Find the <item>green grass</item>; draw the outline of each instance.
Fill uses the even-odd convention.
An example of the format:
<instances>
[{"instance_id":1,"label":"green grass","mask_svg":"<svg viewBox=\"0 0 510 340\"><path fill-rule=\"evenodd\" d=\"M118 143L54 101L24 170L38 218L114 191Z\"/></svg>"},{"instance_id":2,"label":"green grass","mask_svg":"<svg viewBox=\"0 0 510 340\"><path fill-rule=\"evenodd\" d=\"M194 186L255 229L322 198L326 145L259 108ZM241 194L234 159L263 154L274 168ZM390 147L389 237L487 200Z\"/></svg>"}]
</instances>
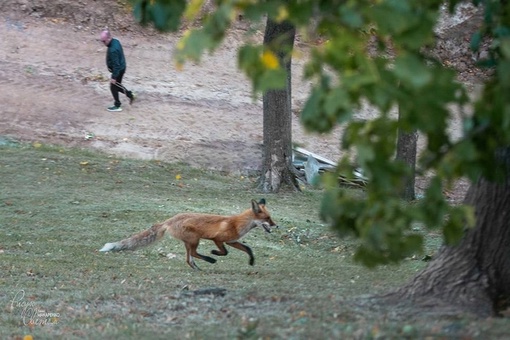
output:
<instances>
[{"instance_id":1,"label":"green grass","mask_svg":"<svg viewBox=\"0 0 510 340\"><path fill-rule=\"evenodd\" d=\"M355 245L353 240L337 238L317 217L322 191L307 189L301 194L284 193L265 196L269 210L280 228L270 235L257 228L242 240L253 248L256 260L254 267L249 266L247 254L233 249L215 264L196 260L202 271L194 271L185 263L183 246L180 241L168 238L153 246L133 252L98 253L105 242L117 241L180 212L189 211L225 214L234 214L250 207L250 200L263 197L255 188L256 178L223 175L192 169L183 165L120 159L95 153L44 146L3 143L0 147L0 285L0 333L3 338L18 338L31 334L35 339L72 338L149 338L153 339L270 338L294 339L325 338L493 338L504 337L510 324L508 319L475 320L464 317L452 319L428 317L409 320L361 307L359 303L365 296L383 292L402 284L427 264L418 259L408 259L398 266L388 266L370 270L354 263L351 258ZM434 253L441 241L436 233L427 236L427 253ZM210 241L202 241L199 251L207 253L214 248ZM208 288L217 289L225 294L201 294ZM32 310L54 314L30 317Z\"/></svg>"}]
</instances>

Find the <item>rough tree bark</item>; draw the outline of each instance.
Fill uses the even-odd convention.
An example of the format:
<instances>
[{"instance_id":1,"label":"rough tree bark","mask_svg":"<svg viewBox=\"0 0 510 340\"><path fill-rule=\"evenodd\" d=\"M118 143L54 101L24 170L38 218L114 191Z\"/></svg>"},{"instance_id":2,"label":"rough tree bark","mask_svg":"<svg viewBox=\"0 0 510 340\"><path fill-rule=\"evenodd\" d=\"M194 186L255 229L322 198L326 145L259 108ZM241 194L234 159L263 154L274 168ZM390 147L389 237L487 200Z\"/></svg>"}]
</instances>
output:
<instances>
[{"instance_id":1,"label":"rough tree bark","mask_svg":"<svg viewBox=\"0 0 510 340\"><path fill-rule=\"evenodd\" d=\"M264 38L264 45L270 47L272 51L276 52L280 65L285 65L288 76L286 89L267 91L263 96L263 128L264 152L262 168L262 173L260 181L260 187L263 192L278 192L283 184L287 184L295 189L299 188L294 174L292 160L292 131L291 124L292 120L291 107L291 52L293 48L295 36L295 27L290 23L285 21L278 23L268 18Z\"/></svg>"},{"instance_id":2,"label":"rough tree bark","mask_svg":"<svg viewBox=\"0 0 510 340\"><path fill-rule=\"evenodd\" d=\"M443 246L438 253L425 269L418 274L407 284L391 295L402 301L414 301L423 306L442 308L450 308L458 311L467 312L484 317L495 315L501 310L507 307L510 299L510 147L497 156L506 166L506 180L502 183L495 183L483 178L472 185L466 195L465 202L475 207L476 223L474 229L468 229L459 244L455 246Z\"/></svg>"},{"instance_id":3,"label":"rough tree bark","mask_svg":"<svg viewBox=\"0 0 510 340\"><path fill-rule=\"evenodd\" d=\"M417 152L417 145L418 135L416 131L410 132L411 133L403 132L400 128L398 132L397 144L397 148L396 159L405 162L411 170L411 174L404 179L404 185L400 191L400 196L403 200L407 201L411 201L415 199L415 175Z\"/></svg>"}]
</instances>

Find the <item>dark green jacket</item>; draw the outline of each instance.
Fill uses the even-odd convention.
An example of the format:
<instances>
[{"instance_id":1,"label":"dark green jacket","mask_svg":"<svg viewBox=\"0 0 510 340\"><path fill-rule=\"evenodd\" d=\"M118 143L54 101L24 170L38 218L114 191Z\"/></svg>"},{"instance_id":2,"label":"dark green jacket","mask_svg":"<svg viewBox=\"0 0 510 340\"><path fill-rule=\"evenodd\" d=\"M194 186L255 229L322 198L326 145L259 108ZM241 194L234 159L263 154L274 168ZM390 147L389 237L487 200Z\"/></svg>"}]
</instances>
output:
<instances>
[{"instance_id":1,"label":"dark green jacket","mask_svg":"<svg viewBox=\"0 0 510 340\"><path fill-rule=\"evenodd\" d=\"M108 70L112 73L111 78L116 79L120 72L126 69L126 62L122 47L120 43L117 39L113 38L108 45L106 57L106 62Z\"/></svg>"}]
</instances>

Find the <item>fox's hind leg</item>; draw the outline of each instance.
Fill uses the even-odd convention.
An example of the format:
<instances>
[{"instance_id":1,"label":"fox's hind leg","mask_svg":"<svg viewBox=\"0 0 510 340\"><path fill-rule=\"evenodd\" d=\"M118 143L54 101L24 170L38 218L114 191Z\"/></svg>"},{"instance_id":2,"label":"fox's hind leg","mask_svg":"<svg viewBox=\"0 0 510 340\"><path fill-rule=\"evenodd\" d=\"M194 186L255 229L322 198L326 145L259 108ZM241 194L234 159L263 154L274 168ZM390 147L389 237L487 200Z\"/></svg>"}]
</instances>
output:
<instances>
[{"instance_id":1,"label":"fox's hind leg","mask_svg":"<svg viewBox=\"0 0 510 340\"><path fill-rule=\"evenodd\" d=\"M185 243L186 251L186 261L190 267L191 267L196 270L200 270L200 269L195 263L193 259L192 254L191 246L187 243Z\"/></svg>"},{"instance_id":2,"label":"fox's hind leg","mask_svg":"<svg viewBox=\"0 0 510 340\"><path fill-rule=\"evenodd\" d=\"M223 242L215 241L214 242L219 250L212 250L211 253L218 256L226 256L228 253L227 249L225 247Z\"/></svg>"},{"instance_id":3,"label":"fox's hind leg","mask_svg":"<svg viewBox=\"0 0 510 340\"><path fill-rule=\"evenodd\" d=\"M254 264L254 256L252 251L251 248L239 242L227 242L228 245L238 249L245 252L249 255L249 264L253 266Z\"/></svg>"},{"instance_id":4,"label":"fox's hind leg","mask_svg":"<svg viewBox=\"0 0 510 340\"><path fill-rule=\"evenodd\" d=\"M198 243L185 243L187 255L187 262L193 269L197 269L200 270L200 269L195 263L193 259L193 257L201 259L210 263L215 263L216 261L217 260L208 256L202 255L197 252Z\"/></svg>"}]
</instances>

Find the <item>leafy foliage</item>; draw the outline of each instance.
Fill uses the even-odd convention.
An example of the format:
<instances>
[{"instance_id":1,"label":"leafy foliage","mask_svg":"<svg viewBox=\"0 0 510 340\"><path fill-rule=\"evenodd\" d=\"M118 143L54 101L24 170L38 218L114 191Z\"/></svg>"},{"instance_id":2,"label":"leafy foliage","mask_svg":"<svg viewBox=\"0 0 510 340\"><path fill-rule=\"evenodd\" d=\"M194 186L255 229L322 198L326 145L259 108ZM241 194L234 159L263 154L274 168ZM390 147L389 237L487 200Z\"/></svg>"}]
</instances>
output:
<instances>
[{"instance_id":1,"label":"leafy foliage","mask_svg":"<svg viewBox=\"0 0 510 340\"><path fill-rule=\"evenodd\" d=\"M441 228L447 243L456 242L462 234L463 226L474 224L473 210L466 207L450 207L442 194L443 188L464 175L475 181L479 176L496 178L502 173L497 171L494 156L498 148L510 145L510 24L510 2L497 0L473 1L474 6L483 4L485 13L483 28L471 39L471 48L476 51L486 36L492 39L492 48L483 65L494 69L494 78L485 85L481 99L471 103L464 88L456 80L455 72L427 56L424 51L435 41L434 29L444 2L440 0L340 0L324 1L302 0L225 0L216 2L215 11L204 16L201 28L185 34L176 56L178 63L182 64L186 58L198 60L204 50L213 50L220 43L236 14L241 13L249 20L258 21L266 14L274 20L290 20L305 36L313 27L325 42L313 48L304 76L315 84L301 114L302 123L312 131L327 132L339 124L347 124L341 147L349 154L356 154L356 163L370 180L363 197L353 197L342 190L333 176L325 180L327 190L321 210L322 217L342 233L354 234L363 241L355 257L369 266L398 261L424 246L421 237L411 232L409 227L417 222L431 228ZM410 169L394 160L397 129L420 132L428 142L419 162L421 171L435 173L420 203L404 206L397 195ZM153 22L157 29L176 29L184 12L189 18L196 18L205 1L187 1L134 0L136 17L143 23ZM271 55L260 46L248 45L239 50L239 65L253 81L254 92L258 92L282 86L285 72L271 61ZM474 110L472 115L464 118L464 133L461 139L453 140L446 131L452 106L463 107L471 104ZM369 122L352 120L355 111L367 103L378 109L379 116ZM344 160L339 163L337 173L348 177L353 167ZM451 12L461 0L451 0L445 3ZM398 106L402 118L398 122L392 112Z\"/></svg>"}]
</instances>

